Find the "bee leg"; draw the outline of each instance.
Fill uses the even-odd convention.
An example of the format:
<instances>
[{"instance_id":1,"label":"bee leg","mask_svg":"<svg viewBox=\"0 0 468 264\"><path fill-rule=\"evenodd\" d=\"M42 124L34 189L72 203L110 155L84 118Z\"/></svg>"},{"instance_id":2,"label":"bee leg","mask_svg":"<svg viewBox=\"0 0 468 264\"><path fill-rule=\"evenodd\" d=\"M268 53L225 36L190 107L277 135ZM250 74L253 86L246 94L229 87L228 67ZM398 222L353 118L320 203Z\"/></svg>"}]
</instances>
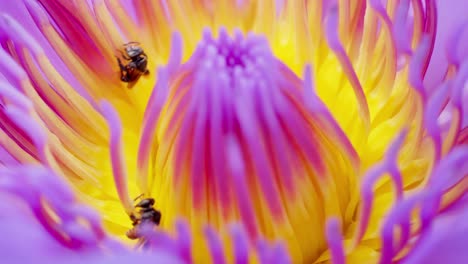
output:
<instances>
[{"instance_id":1,"label":"bee leg","mask_svg":"<svg viewBox=\"0 0 468 264\"><path fill-rule=\"evenodd\" d=\"M125 69L124 71L121 71L121 78L120 76L121 81L125 82L129 82L130 80L129 75L128 77L128 73Z\"/></svg>"},{"instance_id":2,"label":"bee leg","mask_svg":"<svg viewBox=\"0 0 468 264\"><path fill-rule=\"evenodd\" d=\"M125 82L129 82L130 80L128 76L125 72L121 72L121 79L120 77L121 81Z\"/></svg>"},{"instance_id":3,"label":"bee leg","mask_svg":"<svg viewBox=\"0 0 468 264\"><path fill-rule=\"evenodd\" d=\"M139 222L139 220L132 212L129 216L132 222L133 227L134 226L138 224Z\"/></svg>"},{"instance_id":4,"label":"bee leg","mask_svg":"<svg viewBox=\"0 0 468 264\"><path fill-rule=\"evenodd\" d=\"M126 71L125 70L121 70L120 75L120 80L124 82L128 82L128 78L127 74L128 75Z\"/></svg>"},{"instance_id":5,"label":"bee leg","mask_svg":"<svg viewBox=\"0 0 468 264\"><path fill-rule=\"evenodd\" d=\"M130 82L130 77L129 79L127 75L122 75L120 78L121 81L124 82Z\"/></svg>"},{"instance_id":6,"label":"bee leg","mask_svg":"<svg viewBox=\"0 0 468 264\"><path fill-rule=\"evenodd\" d=\"M121 71L122 72L126 70L125 67L121 61L120 58L116 57L119 67Z\"/></svg>"},{"instance_id":7,"label":"bee leg","mask_svg":"<svg viewBox=\"0 0 468 264\"><path fill-rule=\"evenodd\" d=\"M143 74L145 75L148 75L150 72L147 68Z\"/></svg>"},{"instance_id":8,"label":"bee leg","mask_svg":"<svg viewBox=\"0 0 468 264\"><path fill-rule=\"evenodd\" d=\"M117 58L117 60L120 70L120 80L124 82L129 82L128 72L127 69L122 63L120 59L121 58Z\"/></svg>"}]
</instances>

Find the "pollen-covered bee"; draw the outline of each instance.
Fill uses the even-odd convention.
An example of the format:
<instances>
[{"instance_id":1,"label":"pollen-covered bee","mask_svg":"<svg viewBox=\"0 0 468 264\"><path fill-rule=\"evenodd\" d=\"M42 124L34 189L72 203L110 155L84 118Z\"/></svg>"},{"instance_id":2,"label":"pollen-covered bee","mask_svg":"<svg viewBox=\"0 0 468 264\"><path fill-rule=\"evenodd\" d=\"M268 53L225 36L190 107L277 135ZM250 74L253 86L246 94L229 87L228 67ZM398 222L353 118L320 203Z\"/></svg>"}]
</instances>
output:
<instances>
[{"instance_id":1,"label":"pollen-covered bee","mask_svg":"<svg viewBox=\"0 0 468 264\"><path fill-rule=\"evenodd\" d=\"M120 77L121 81L129 83L136 81L140 78L141 75L145 75L149 74L149 70L147 68L148 60L147 56L141 47L138 42L131 42L124 44L124 52L120 50L119 51L121 54L123 59L127 60L127 64L124 64L121 59L117 56L117 61L120 68Z\"/></svg>"},{"instance_id":2,"label":"pollen-covered bee","mask_svg":"<svg viewBox=\"0 0 468 264\"><path fill-rule=\"evenodd\" d=\"M153 208L155 201L152 197L143 199L134 207L139 209L135 214L130 214L130 218L132 221L133 228L129 230L126 234L128 238L132 240L142 238L140 233L139 228L142 224L159 225L162 217L161 212ZM141 196L136 198L139 199Z\"/></svg>"}]
</instances>

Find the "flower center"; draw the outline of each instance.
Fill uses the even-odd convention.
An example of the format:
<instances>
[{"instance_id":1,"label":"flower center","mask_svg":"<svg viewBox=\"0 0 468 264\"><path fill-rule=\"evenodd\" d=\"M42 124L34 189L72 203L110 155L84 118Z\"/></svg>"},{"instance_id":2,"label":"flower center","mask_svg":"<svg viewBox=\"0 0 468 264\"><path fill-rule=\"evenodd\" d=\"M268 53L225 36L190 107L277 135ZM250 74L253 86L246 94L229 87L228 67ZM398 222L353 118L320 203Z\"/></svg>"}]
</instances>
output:
<instances>
[{"instance_id":1,"label":"flower center","mask_svg":"<svg viewBox=\"0 0 468 264\"><path fill-rule=\"evenodd\" d=\"M170 63L163 71L146 112L150 113L160 105L161 95L167 92L167 99L157 120L147 114L144 135L154 135L152 140L157 146L152 151L144 150L154 145L145 141L140 151L141 167L148 177L145 181L149 196L155 198L157 205L163 216L161 224L163 228L171 227L179 216L189 219L193 230L199 230L207 223L222 232L231 222L239 222L244 225L250 238L285 239L295 260L308 262L316 259L326 247L323 231L327 217L338 214L347 223L357 203L349 203L351 193L355 191L354 171L357 167L356 154L325 106L313 92L309 67L306 67L304 80L300 79L271 53L268 43L263 36L249 34L245 37L238 31L231 38L225 30L221 30L216 40L206 30L200 44L188 61L177 67ZM164 72L171 76L164 77Z\"/></svg>"}]
</instances>

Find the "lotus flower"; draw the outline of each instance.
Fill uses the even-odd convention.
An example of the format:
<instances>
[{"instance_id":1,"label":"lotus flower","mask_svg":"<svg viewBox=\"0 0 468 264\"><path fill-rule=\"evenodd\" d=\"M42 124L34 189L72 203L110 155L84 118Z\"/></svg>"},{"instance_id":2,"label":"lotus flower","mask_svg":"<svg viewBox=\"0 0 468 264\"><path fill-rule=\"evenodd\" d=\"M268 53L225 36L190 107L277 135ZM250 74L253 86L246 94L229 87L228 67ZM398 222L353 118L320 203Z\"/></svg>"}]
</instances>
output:
<instances>
[{"instance_id":1,"label":"lotus flower","mask_svg":"<svg viewBox=\"0 0 468 264\"><path fill-rule=\"evenodd\" d=\"M1 229L5 238L0 247L4 261L21 263L42 260L47 263L147 263L337 263L466 263L468 256L464 247L467 242L468 139L467 98L468 62L463 42L467 23L444 28L434 0L368 1L100 1L24 0L17 4L6 4L0 16L0 134L0 196L3 215ZM161 212L160 223L142 212L135 203L152 198L156 203L145 213ZM436 36L442 32L446 37L442 45ZM139 238L137 243L127 237Z\"/></svg>"}]
</instances>

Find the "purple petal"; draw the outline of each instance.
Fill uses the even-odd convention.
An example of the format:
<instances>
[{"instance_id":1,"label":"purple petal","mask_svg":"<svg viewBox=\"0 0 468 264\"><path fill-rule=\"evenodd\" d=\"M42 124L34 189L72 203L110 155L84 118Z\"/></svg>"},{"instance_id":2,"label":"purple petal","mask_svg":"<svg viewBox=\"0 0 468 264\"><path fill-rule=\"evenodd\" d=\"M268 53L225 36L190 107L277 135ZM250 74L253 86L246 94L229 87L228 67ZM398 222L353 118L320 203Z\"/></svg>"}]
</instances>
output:
<instances>
[{"instance_id":1,"label":"purple petal","mask_svg":"<svg viewBox=\"0 0 468 264\"><path fill-rule=\"evenodd\" d=\"M331 252L331 257L332 263L337 264L344 264L346 263L344 254L343 239L341 233L340 227L339 220L335 218L334 218L327 220L326 234L327 238L328 246Z\"/></svg>"},{"instance_id":2,"label":"purple petal","mask_svg":"<svg viewBox=\"0 0 468 264\"><path fill-rule=\"evenodd\" d=\"M109 125L110 137L110 151L112 167L113 172L114 180L119 198L127 214L130 214L133 210L133 204L131 199L129 195L127 183L127 171L123 149L122 130L122 126L117 113L113 108L110 103L104 101L101 103L102 115L106 118Z\"/></svg>"}]
</instances>

